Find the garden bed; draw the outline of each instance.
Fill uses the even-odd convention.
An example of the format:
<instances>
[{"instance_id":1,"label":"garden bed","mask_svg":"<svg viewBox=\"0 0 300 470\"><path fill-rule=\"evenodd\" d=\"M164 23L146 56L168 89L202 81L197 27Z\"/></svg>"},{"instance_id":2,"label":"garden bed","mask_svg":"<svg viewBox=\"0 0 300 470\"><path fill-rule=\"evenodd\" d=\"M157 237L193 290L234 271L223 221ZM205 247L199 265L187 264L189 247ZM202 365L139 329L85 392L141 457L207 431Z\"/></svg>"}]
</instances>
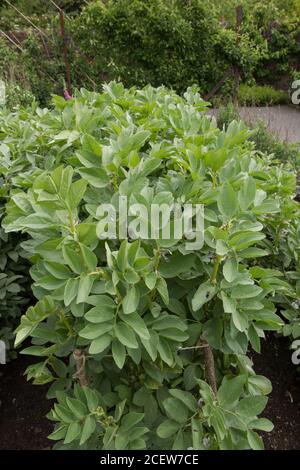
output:
<instances>
[{"instance_id":1,"label":"garden bed","mask_svg":"<svg viewBox=\"0 0 300 470\"><path fill-rule=\"evenodd\" d=\"M267 340L262 345L262 350L261 354L255 354L252 358L254 362L256 373L261 374L267 377L271 380L273 388L272 392L269 396L269 400L263 415L274 423L274 430L269 433L264 433L264 441L266 449L275 450L292 450L300 449L300 376L295 367L291 361L291 352L289 349L289 341L281 337L276 338L273 334L269 334Z\"/></svg>"},{"instance_id":2,"label":"garden bed","mask_svg":"<svg viewBox=\"0 0 300 470\"><path fill-rule=\"evenodd\" d=\"M47 435L52 431L52 424L44 417L51 407L51 402L45 398L47 386L34 386L27 382L23 374L27 366L35 361L31 358L19 356L18 359L2 367L1 371L0 394L0 411L1 415L0 428L1 439L0 444L0 449L27 450L49 450L53 443L47 439ZM281 338L277 338L271 333L267 341L263 343L262 354L253 354L256 372L269 378L273 385L273 390L269 397L269 402L263 415L274 423L274 430L270 433L264 433L265 448L272 450L294 450L300 448L300 377L291 361L291 357L288 340Z\"/></svg>"},{"instance_id":3,"label":"garden bed","mask_svg":"<svg viewBox=\"0 0 300 470\"><path fill-rule=\"evenodd\" d=\"M45 398L47 386L35 386L25 380L24 372L29 365L36 361L31 358L21 356L6 365L1 366L0 372L1 376L0 380L0 432L1 438L0 445L0 449L17 450L37 450L50 449L52 442L46 438L52 430L52 423L46 417L47 412L51 409L51 402Z\"/></svg>"}]
</instances>

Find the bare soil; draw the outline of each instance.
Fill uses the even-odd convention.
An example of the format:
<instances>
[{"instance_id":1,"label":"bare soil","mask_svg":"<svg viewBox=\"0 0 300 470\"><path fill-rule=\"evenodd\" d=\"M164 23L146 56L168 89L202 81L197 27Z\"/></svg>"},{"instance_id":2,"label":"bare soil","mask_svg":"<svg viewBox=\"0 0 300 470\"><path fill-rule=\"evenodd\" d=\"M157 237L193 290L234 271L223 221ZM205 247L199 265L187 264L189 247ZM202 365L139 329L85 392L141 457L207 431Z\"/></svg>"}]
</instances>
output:
<instances>
[{"instance_id":1,"label":"bare soil","mask_svg":"<svg viewBox=\"0 0 300 470\"><path fill-rule=\"evenodd\" d=\"M53 443L46 438L52 432L52 423L45 417L52 405L51 401L46 399L47 386L37 386L27 382L23 374L27 366L34 362L33 358L20 357L4 366L0 366L0 450L43 450L50 449ZM264 433L264 440L266 449L275 450L300 450L300 374L291 361L291 352L289 348L289 343L286 339L269 334L263 345L261 354L252 354L256 372L269 378L273 384L273 388L264 416L272 420L275 426L271 433Z\"/></svg>"},{"instance_id":2,"label":"bare soil","mask_svg":"<svg viewBox=\"0 0 300 470\"><path fill-rule=\"evenodd\" d=\"M271 380L273 388L266 408L263 415L274 423L274 430L270 433L264 433L263 437L266 449L273 450L300 450L300 374L297 370L296 366L291 363L291 353L288 339L275 336L272 332L267 338L263 345L261 354L253 354L252 357L256 373L263 375Z\"/></svg>"},{"instance_id":3,"label":"bare soil","mask_svg":"<svg viewBox=\"0 0 300 470\"><path fill-rule=\"evenodd\" d=\"M51 407L51 401L45 398L47 391L47 386L32 385L31 383L26 381L24 374L25 369L31 364L35 362L34 358L21 356L6 365L0 365L0 450L36 450L49 449L54 443L46 438L52 432L53 424L45 417Z\"/></svg>"}]
</instances>

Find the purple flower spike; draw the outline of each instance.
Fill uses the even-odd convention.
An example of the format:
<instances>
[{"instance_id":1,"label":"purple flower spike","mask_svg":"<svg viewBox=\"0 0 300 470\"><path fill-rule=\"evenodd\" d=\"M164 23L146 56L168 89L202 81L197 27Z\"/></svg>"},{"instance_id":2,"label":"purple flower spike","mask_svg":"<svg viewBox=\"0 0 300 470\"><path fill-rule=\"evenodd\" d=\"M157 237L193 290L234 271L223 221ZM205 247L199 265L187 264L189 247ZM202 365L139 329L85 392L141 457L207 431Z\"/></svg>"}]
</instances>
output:
<instances>
[{"instance_id":1,"label":"purple flower spike","mask_svg":"<svg viewBox=\"0 0 300 470\"><path fill-rule=\"evenodd\" d=\"M64 92L64 97L67 101L68 100L72 99L72 97L69 93L67 89L65 89Z\"/></svg>"}]
</instances>

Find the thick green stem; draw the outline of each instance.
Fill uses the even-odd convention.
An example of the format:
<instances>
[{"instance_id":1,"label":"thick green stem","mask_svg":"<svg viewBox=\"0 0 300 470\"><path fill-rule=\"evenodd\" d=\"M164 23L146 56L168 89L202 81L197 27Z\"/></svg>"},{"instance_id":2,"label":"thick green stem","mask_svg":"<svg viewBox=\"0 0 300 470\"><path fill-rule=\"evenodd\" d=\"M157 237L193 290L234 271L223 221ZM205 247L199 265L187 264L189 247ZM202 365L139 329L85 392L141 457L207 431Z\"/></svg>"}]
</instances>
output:
<instances>
[{"instance_id":1,"label":"thick green stem","mask_svg":"<svg viewBox=\"0 0 300 470\"><path fill-rule=\"evenodd\" d=\"M219 255L217 255L215 261L213 268L213 270L211 276L211 282L212 284L216 284L216 280L220 264L222 257Z\"/></svg>"}]
</instances>

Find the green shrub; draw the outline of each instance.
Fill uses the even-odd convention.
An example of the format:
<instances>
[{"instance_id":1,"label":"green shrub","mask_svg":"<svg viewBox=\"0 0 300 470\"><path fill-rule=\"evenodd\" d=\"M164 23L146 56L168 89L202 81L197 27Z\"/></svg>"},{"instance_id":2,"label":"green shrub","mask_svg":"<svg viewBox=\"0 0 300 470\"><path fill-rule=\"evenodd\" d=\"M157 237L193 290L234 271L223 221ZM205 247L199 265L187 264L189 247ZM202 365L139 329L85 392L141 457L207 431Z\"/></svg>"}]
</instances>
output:
<instances>
[{"instance_id":1,"label":"green shrub","mask_svg":"<svg viewBox=\"0 0 300 470\"><path fill-rule=\"evenodd\" d=\"M87 86L100 91L102 82L112 79L120 79L128 86L138 86L150 83L156 86L164 84L181 93L190 85L196 83L205 96L233 66L240 71L242 82L253 83L256 79L259 83L276 84L288 83L294 71L298 70L299 44L299 26L295 12L286 4L284 8L273 1L272 5L249 1L243 2L244 14L238 42L236 33L235 2L231 1L225 6L219 2L171 0L155 0L148 2L141 0L117 0L84 2L63 0L58 4L67 11L65 26L68 40L68 59L70 63L72 88ZM47 39L39 34L25 19L5 4L5 10L0 21L2 30L9 32L13 31L28 34L28 39L22 42L23 54L5 39L6 52L0 50L0 72L4 63L5 77L15 70L13 82L23 90L29 90L43 106L48 105L52 93L62 94L65 71L58 15L54 4L40 1L27 2L19 0L17 7L46 34ZM251 89L243 92L241 99L247 104L259 104L285 102L284 94L265 90L260 92ZM218 94L232 95L232 78L228 78Z\"/></svg>"},{"instance_id":2,"label":"green shrub","mask_svg":"<svg viewBox=\"0 0 300 470\"><path fill-rule=\"evenodd\" d=\"M276 90L272 87L267 85L261 86L257 85L251 86L245 84L241 84L238 91L238 100L240 105L253 106L261 106L272 105L285 104L289 101L289 97L287 93L281 90Z\"/></svg>"},{"instance_id":3,"label":"green shrub","mask_svg":"<svg viewBox=\"0 0 300 470\"><path fill-rule=\"evenodd\" d=\"M29 34L26 40L22 42L23 53L12 46L7 44L7 42L0 37L0 79L5 83L6 91L6 100L5 105L8 109L12 109L18 106L30 106L35 99L42 107L50 103L51 93L62 93L63 89L63 81L64 73L59 56L52 50L52 55L51 60L46 58L44 49L40 39Z\"/></svg>"},{"instance_id":4,"label":"green shrub","mask_svg":"<svg viewBox=\"0 0 300 470\"><path fill-rule=\"evenodd\" d=\"M228 449L263 448L262 440L256 431L270 431L273 426L266 418L258 418L264 408L272 385L265 377L256 376L247 353L250 347L259 352L265 330L280 330L284 323L277 312L276 295L295 297L294 288L283 280L281 270L266 267L263 260L273 255L273 227L295 191L295 174L289 169L256 151L248 139L251 134L243 124L234 121L224 130L218 129L214 120L205 114L207 105L195 90L189 89L182 98L164 88L124 89L121 84L106 84L102 94L83 91L68 102L56 97L54 111L36 109L17 116L27 122L26 136L22 124L10 119L9 127L15 131L6 137L29 147L20 160L18 145L8 165L10 171L23 164L23 172L14 178L4 226L8 233L22 231L29 239L22 245L32 264L33 292L38 301L21 319L16 338L17 346L29 336L33 344L22 352L39 357L39 362L27 368L27 377L37 384L51 383L48 396L57 400L49 416L56 426L50 438L57 441L56 448L91 449ZM116 209L116 221L124 221L124 210L118 210L118 196L127 196L129 204L142 203L147 207L154 203L204 204L204 244L188 250L185 239L166 238L161 234L156 238L100 239L110 219L101 224L100 204L111 203Z\"/></svg>"},{"instance_id":5,"label":"green shrub","mask_svg":"<svg viewBox=\"0 0 300 470\"><path fill-rule=\"evenodd\" d=\"M215 40L218 30L218 19L214 7L201 0L190 2L178 0L172 2L168 1L155 0L148 2L137 0L122 0L105 2L101 1L91 2L74 21L72 27L72 34L82 51L88 56L96 49L97 54L93 56L92 66L87 69L97 84L100 76L106 79L121 79L127 86L151 84L155 86L164 85L171 87L180 92L184 91L187 86L197 83L204 93L223 75L223 66L215 53Z\"/></svg>"}]
</instances>

